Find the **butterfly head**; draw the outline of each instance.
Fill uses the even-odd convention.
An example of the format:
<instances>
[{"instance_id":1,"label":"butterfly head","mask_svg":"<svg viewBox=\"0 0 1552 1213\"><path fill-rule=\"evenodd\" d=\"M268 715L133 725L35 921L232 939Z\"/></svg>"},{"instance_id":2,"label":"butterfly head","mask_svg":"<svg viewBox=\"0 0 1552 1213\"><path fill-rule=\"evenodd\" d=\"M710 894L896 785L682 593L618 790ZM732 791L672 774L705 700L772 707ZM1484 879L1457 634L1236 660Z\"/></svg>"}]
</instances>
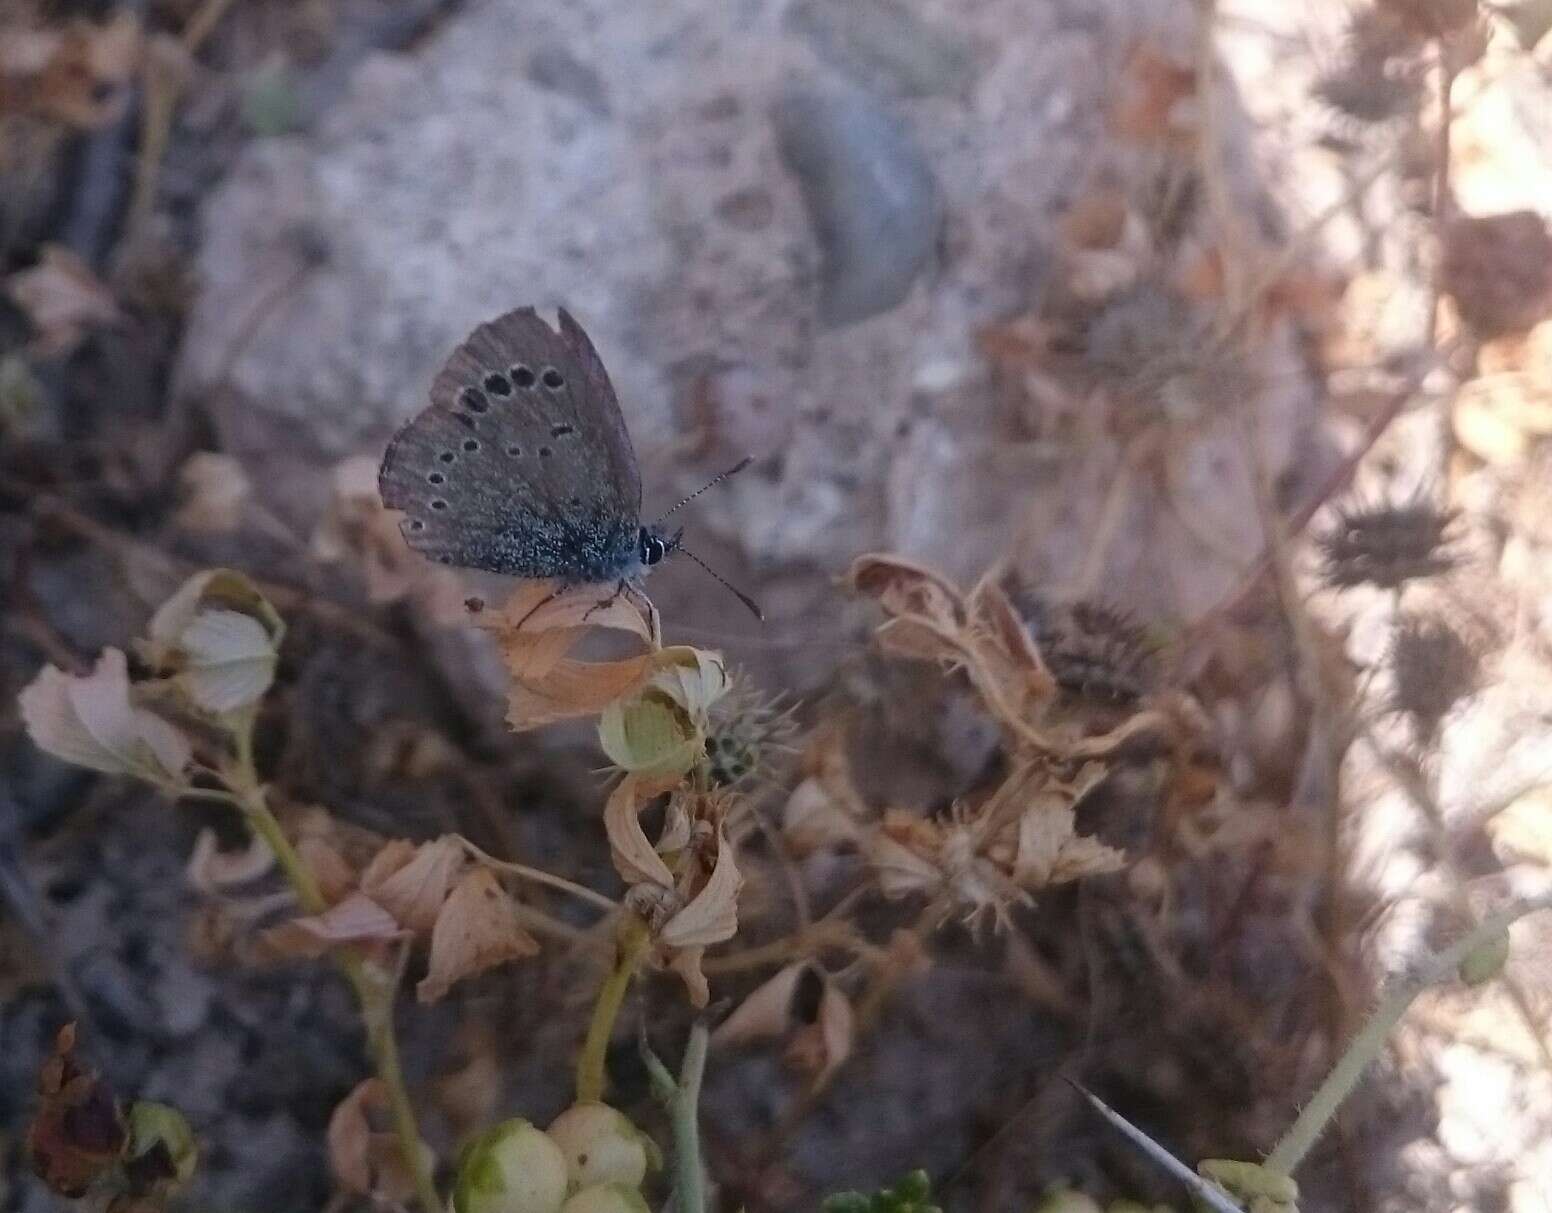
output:
<instances>
[{"instance_id":1,"label":"butterfly head","mask_svg":"<svg viewBox=\"0 0 1552 1213\"><path fill-rule=\"evenodd\" d=\"M654 525L640 527L638 539L638 555L642 565L649 568L661 562L680 546L683 533L682 527L670 535L662 528Z\"/></svg>"}]
</instances>

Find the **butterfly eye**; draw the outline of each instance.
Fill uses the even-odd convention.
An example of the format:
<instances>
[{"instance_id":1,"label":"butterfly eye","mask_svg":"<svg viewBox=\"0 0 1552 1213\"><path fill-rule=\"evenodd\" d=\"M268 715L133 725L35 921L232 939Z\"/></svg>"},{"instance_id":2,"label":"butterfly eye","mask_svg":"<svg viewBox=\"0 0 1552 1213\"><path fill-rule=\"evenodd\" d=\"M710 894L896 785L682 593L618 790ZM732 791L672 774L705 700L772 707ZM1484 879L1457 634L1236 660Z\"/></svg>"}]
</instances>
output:
<instances>
[{"instance_id":1,"label":"butterfly eye","mask_svg":"<svg viewBox=\"0 0 1552 1213\"><path fill-rule=\"evenodd\" d=\"M544 386L552 390L557 390L564 386L565 380L562 374L555 367L546 367L542 373L541 380Z\"/></svg>"},{"instance_id":2,"label":"butterfly eye","mask_svg":"<svg viewBox=\"0 0 1552 1213\"><path fill-rule=\"evenodd\" d=\"M518 364L511 368L511 380L520 389L531 389L536 381L535 372L526 365Z\"/></svg>"}]
</instances>

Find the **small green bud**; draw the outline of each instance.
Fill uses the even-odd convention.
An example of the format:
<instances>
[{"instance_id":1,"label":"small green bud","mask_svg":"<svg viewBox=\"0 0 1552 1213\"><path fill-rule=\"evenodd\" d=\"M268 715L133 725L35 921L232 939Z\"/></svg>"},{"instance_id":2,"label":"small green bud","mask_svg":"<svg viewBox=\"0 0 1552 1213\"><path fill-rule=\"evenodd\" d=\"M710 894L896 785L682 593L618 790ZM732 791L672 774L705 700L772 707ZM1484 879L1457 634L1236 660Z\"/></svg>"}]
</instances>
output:
<instances>
[{"instance_id":1,"label":"small green bud","mask_svg":"<svg viewBox=\"0 0 1552 1213\"><path fill-rule=\"evenodd\" d=\"M455 1213L558 1213L565 1198L567 1186L566 1159L552 1139L525 1120L513 1119L497 1125L468 1144L460 1156L453 1198Z\"/></svg>"},{"instance_id":2,"label":"small green bud","mask_svg":"<svg viewBox=\"0 0 1552 1213\"><path fill-rule=\"evenodd\" d=\"M1459 978L1466 984L1473 987L1482 985L1498 976L1506 965L1510 951L1509 931L1505 928L1473 949L1461 962L1458 969Z\"/></svg>"},{"instance_id":3,"label":"small green bud","mask_svg":"<svg viewBox=\"0 0 1552 1213\"><path fill-rule=\"evenodd\" d=\"M561 1213L650 1213L649 1207L638 1191L632 1186L622 1183L605 1183L584 1187L569 1198L561 1208Z\"/></svg>"},{"instance_id":4,"label":"small green bud","mask_svg":"<svg viewBox=\"0 0 1552 1213\"><path fill-rule=\"evenodd\" d=\"M561 1113L546 1131L564 1154L572 1190L600 1184L619 1183L634 1188L642 1183L649 1164L648 1140L625 1115L603 1103L588 1101L575 1104Z\"/></svg>"},{"instance_id":5,"label":"small green bud","mask_svg":"<svg viewBox=\"0 0 1552 1213\"><path fill-rule=\"evenodd\" d=\"M125 1170L132 1175L143 1174L147 1188L164 1182L168 1189L179 1187L191 1178L198 1162L198 1147L188 1121L175 1107L151 1101L137 1101L128 1108L126 1117L129 1135L124 1157Z\"/></svg>"}]
</instances>

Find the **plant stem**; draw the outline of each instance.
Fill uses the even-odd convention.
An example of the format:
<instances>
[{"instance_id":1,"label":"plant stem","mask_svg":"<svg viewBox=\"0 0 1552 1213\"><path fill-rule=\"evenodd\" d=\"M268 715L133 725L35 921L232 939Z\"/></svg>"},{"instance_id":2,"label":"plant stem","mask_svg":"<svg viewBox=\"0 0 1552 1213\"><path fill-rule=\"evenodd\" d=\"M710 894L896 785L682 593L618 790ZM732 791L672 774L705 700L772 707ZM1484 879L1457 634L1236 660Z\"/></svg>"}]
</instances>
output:
<instances>
[{"instance_id":1,"label":"plant stem","mask_svg":"<svg viewBox=\"0 0 1552 1213\"><path fill-rule=\"evenodd\" d=\"M1473 951L1504 933L1513 922L1529 913L1552 908L1552 893L1516 904L1486 918L1455 943L1423 961L1407 978L1395 982L1294 1122L1264 1161L1264 1169L1290 1176L1384 1046L1393 1028L1420 992L1452 974Z\"/></svg>"},{"instance_id":2,"label":"plant stem","mask_svg":"<svg viewBox=\"0 0 1552 1213\"><path fill-rule=\"evenodd\" d=\"M601 1101L606 1087L606 1056L614 1025L639 959L649 941L648 928L640 918L630 915L622 921L617 937L615 964L599 991L577 1066L576 1097L578 1102Z\"/></svg>"},{"instance_id":3,"label":"plant stem","mask_svg":"<svg viewBox=\"0 0 1552 1213\"><path fill-rule=\"evenodd\" d=\"M647 1044L644 1031L641 1040L642 1056L656 1094L668 1108L674 1141L674 1213L705 1213L705 1187L699 1135L698 1106L710 1035L704 1023L698 1021L692 1025L677 1083Z\"/></svg>"},{"instance_id":4,"label":"plant stem","mask_svg":"<svg viewBox=\"0 0 1552 1213\"><path fill-rule=\"evenodd\" d=\"M698 1123L698 1106L710 1035L704 1023L698 1021L692 1026L681 1068L677 1090L670 1106L670 1112L675 1151L676 1193L676 1213L704 1213L705 1192Z\"/></svg>"},{"instance_id":5,"label":"plant stem","mask_svg":"<svg viewBox=\"0 0 1552 1213\"><path fill-rule=\"evenodd\" d=\"M413 1177L418 1199L426 1213L441 1213L443 1207L424 1157L415 1116L404 1081L393 1026L393 1003L396 980L355 954L345 953L337 959L358 1000L376 1073L387 1090L394 1130L406 1171ZM324 912L329 906L313 876L269 808L252 763L250 732L240 728L237 732L237 764L225 774L234 797L250 827L268 843L304 911L312 915Z\"/></svg>"},{"instance_id":6,"label":"plant stem","mask_svg":"<svg viewBox=\"0 0 1552 1213\"><path fill-rule=\"evenodd\" d=\"M393 1024L393 1010L396 976L348 954L341 959L341 965L356 994L360 1006L377 1075L387 1090L391 1116L402 1157L415 1184L418 1199L427 1213L438 1213L443 1207L424 1159L416 1119L403 1077Z\"/></svg>"}]
</instances>

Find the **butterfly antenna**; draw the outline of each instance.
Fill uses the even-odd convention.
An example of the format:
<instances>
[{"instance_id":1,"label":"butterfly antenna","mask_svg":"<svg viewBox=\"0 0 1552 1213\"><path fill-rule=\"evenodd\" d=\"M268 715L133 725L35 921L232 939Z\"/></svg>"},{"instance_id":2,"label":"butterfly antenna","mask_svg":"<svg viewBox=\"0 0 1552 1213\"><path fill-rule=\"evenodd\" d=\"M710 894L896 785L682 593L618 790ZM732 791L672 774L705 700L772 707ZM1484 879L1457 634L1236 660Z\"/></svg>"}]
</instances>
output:
<instances>
[{"instance_id":1,"label":"butterfly antenna","mask_svg":"<svg viewBox=\"0 0 1552 1213\"><path fill-rule=\"evenodd\" d=\"M676 550L689 557L720 584L740 600L759 621L764 621L763 611L753 599L726 580L695 554L682 546L676 545Z\"/></svg>"},{"instance_id":2,"label":"butterfly antenna","mask_svg":"<svg viewBox=\"0 0 1552 1213\"><path fill-rule=\"evenodd\" d=\"M684 498L659 518L659 522L671 515L706 491L748 467L753 460L753 456L746 456L734 466L718 475L699 489Z\"/></svg>"}]
</instances>

